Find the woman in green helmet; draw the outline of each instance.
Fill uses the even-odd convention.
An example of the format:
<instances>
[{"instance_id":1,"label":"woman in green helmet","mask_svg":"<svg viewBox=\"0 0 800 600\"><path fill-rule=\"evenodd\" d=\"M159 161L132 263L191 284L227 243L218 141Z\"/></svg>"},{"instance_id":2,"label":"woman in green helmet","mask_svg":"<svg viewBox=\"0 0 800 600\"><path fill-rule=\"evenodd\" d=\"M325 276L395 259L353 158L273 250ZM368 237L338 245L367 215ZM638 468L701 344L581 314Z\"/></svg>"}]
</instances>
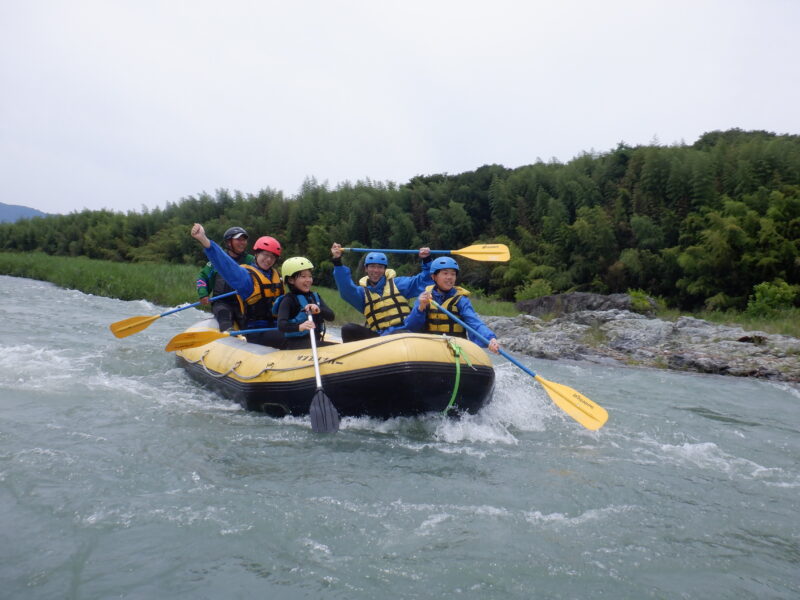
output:
<instances>
[{"instance_id":1,"label":"woman in green helmet","mask_svg":"<svg viewBox=\"0 0 800 600\"><path fill-rule=\"evenodd\" d=\"M324 321L332 321L335 317L333 310L327 306L320 296L311 289L313 282L313 264L306 257L293 257L286 260L281 267L281 272L287 291L276 303L278 329L285 337L284 349L302 349L311 347L310 335L315 335L317 345L329 345L323 341L325 330ZM309 313L313 320L308 319Z\"/></svg>"}]
</instances>

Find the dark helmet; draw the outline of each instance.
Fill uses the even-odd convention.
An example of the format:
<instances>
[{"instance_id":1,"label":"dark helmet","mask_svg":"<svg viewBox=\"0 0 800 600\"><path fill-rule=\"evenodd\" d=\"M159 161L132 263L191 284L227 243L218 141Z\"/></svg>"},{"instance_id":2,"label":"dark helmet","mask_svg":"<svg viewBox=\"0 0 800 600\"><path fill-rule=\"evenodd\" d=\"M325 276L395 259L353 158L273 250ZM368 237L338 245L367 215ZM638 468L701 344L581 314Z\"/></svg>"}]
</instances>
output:
<instances>
[{"instance_id":1,"label":"dark helmet","mask_svg":"<svg viewBox=\"0 0 800 600\"><path fill-rule=\"evenodd\" d=\"M240 227L231 227L225 231L224 236L224 240L227 241L231 239L235 239L243 236L243 237L247 238L248 236L246 230Z\"/></svg>"}]
</instances>

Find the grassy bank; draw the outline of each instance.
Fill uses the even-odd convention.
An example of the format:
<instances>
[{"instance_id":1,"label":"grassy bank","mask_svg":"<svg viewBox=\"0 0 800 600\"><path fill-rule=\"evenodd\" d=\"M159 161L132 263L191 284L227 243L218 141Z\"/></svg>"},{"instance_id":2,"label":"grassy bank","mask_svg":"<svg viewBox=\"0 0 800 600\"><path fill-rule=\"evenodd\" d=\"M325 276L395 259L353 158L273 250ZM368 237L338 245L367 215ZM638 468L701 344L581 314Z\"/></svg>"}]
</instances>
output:
<instances>
[{"instance_id":1,"label":"grassy bank","mask_svg":"<svg viewBox=\"0 0 800 600\"><path fill-rule=\"evenodd\" d=\"M0 253L0 274L22 277L51 282L61 287L79 290L86 293L127 300L145 299L164 306L173 306L196 300L193 284L200 269L192 266L133 263L121 263L76 257L59 257L38 253Z\"/></svg>"},{"instance_id":2,"label":"grassy bank","mask_svg":"<svg viewBox=\"0 0 800 600\"><path fill-rule=\"evenodd\" d=\"M200 270L199 266L140 263L122 263L76 257L59 257L38 253L0 253L0 274L22 277L51 282L61 287L78 290L85 293L126 300L137 300L144 299L165 307L171 307L196 302L195 281ZM317 288L337 315L337 323L363 320L363 316L340 299L337 291L324 288Z\"/></svg>"},{"instance_id":3,"label":"grassy bank","mask_svg":"<svg viewBox=\"0 0 800 600\"><path fill-rule=\"evenodd\" d=\"M0 274L48 281L65 288L76 289L86 293L127 300L145 299L165 307L178 306L197 301L194 284L200 268L196 266L141 263L121 263L76 257L59 257L38 253L14 253L0 252ZM706 311L691 315L716 323L741 326L746 329L800 337L800 309L790 309L778 313L771 318L754 317L735 311ZM316 287L337 315L336 323L362 322L363 316L342 300L335 289ZM497 316L516 316L518 312L512 303L474 296L470 298L478 314ZM683 313L670 309L664 309L656 316L665 320L674 320Z\"/></svg>"},{"instance_id":4,"label":"grassy bank","mask_svg":"<svg viewBox=\"0 0 800 600\"><path fill-rule=\"evenodd\" d=\"M198 266L140 263L122 263L76 257L63 257L51 256L41 253L10 253L0 252L0 274L23 277L51 282L61 287L79 290L86 293L127 300L145 299L161 306L172 307L197 301L194 284L200 269ZM341 299L336 290L317 286L318 290L336 314L336 323L363 322L363 316ZM489 315L514 316L518 313L511 303L473 297L472 301L479 313Z\"/></svg>"}]
</instances>

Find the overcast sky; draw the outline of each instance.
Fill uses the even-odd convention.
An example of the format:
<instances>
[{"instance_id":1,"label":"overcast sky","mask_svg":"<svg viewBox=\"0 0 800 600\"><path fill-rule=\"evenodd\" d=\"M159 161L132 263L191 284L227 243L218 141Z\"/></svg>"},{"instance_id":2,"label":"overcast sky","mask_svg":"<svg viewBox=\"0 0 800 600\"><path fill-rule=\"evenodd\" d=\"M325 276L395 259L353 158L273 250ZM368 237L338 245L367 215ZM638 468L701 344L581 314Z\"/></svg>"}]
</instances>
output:
<instances>
[{"instance_id":1,"label":"overcast sky","mask_svg":"<svg viewBox=\"0 0 800 600\"><path fill-rule=\"evenodd\" d=\"M330 185L367 179L403 183L416 175L465 172L493 162L513 168L554 157L565 162L585 151L607 152L618 144L693 143L703 132L736 127L800 135L800 2L789 0L718 1L412 0L252 0L0 0L0 201L60 213L90 209L142 210L221 188L251 193L270 187L294 196L308 176Z\"/></svg>"}]
</instances>

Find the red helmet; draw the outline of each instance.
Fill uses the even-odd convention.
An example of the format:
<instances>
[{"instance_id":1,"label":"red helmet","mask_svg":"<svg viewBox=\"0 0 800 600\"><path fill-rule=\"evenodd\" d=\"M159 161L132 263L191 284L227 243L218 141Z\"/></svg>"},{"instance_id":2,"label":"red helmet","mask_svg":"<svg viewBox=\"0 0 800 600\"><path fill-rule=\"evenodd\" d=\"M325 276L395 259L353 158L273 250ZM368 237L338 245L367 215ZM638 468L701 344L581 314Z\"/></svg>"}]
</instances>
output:
<instances>
[{"instance_id":1,"label":"red helmet","mask_svg":"<svg viewBox=\"0 0 800 600\"><path fill-rule=\"evenodd\" d=\"M275 238L268 236L263 236L258 238L253 246L253 250L256 251L261 250L270 252L279 257L281 254L281 245Z\"/></svg>"}]
</instances>

